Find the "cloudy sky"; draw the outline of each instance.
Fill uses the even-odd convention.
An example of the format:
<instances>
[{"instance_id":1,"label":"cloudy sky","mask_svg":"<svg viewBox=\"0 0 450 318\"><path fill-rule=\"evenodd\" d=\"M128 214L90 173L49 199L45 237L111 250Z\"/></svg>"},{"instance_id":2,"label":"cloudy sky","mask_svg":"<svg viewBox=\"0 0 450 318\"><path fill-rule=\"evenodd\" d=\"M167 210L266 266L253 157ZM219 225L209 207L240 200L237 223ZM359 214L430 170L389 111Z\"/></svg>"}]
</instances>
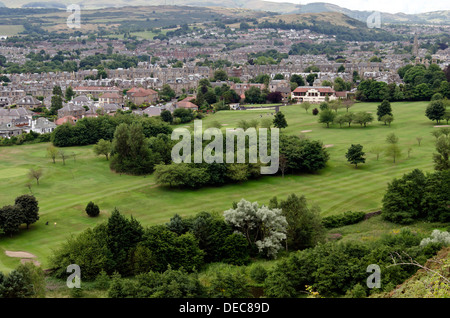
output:
<instances>
[{"instance_id":1,"label":"cloudy sky","mask_svg":"<svg viewBox=\"0 0 450 318\"><path fill-rule=\"evenodd\" d=\"M297 4L305 4L315 2L325 2L335 4L348 9L366 11L376 11L393 13L402 12L411 14L441 10L450 10L450 1L446 0L326 0L320 1L298 0L269 0L267 1L282 2L289 2Z\"/></svg>"}]
</instances>

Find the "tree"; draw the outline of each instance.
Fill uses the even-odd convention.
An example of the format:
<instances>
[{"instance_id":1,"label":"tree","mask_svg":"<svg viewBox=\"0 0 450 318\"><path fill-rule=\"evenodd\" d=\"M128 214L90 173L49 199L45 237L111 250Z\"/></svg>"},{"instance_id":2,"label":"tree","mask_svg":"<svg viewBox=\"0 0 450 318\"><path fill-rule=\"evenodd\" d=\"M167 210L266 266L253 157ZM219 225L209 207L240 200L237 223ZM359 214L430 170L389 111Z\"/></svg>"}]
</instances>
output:
<instances>
[{"instance_id":1,"label":"tree","mask_svg":"<svg viewBox=\"0 0 450 318\"><path fill-rule=\"evenodd\" d=\"M313 84L315 80L318 76L319 75L315 73L311 73L307 75L306 80L309 84L309 86L313 86Z\"/></svg>"},{"instance_id":2,"label":"tree","mask_svg":"<svg viewBox=\"0 0 450 318\"><path fill-rule=\"evenodd\" d=\"M431 102L427 108L425 113L428 118L433 121L436 121L437 124L439 124L439 121L444 118L445 114L445 106L442 100L436 100Z\"/></svg>"},{"instance_id":3,"label":"tree","mask_svg":"<svg viewBox=\"0 0 450 318\"><path fill-rule=\"evenodd\" d=\"M105 156L108 161L112 150L112 142L107 140L101 139L100 139L97 144L94 145L93 150L96 155L105 155Z\"/></svg>"},{"instance_id":4,"label":"tree","mask_svg":"<svg viewBox=\"0 0 450 318\"><path fill-rule=\"evenodd\" d=\"M287 122L284 115L281 111L280 111L275 114L273 122L274 126L275 127L280 129L285 128L288 126Z\"/></svg>"},{"instance_id":5,"label":"tree","mask_svg":"<svg viewBox=\"0 0 450 318\"><path fill-rule=\"evenodd\" d=\"M17 197L15 200L15 205L20 212L23 216L23 224L24 222L27 226L27 230L29 227L29 225L34 223L39 220L39 211L38 202L34 196L30 195L24 195Z\"/></svg>"},{"instance_id":6,"label":"tree","mask_svg":"<svg viewBox=\"0 0 450 318\"><path fill-rule=\"evenodd\" d=\"M354 115L353 122L360 124L362 126L366 127L367 124L373 121L373 117L371 113L363 112L359 112Z\"/></svg>"},{"instance_id":7,"label":"tree","mask_svg":"<svg viewBox=\"0 0 450 318\"><path fill-rule=\"evenodd\" d=\"M61 158L63 162L63 165L65 165L66 158L67 160L69 157L69 156L68 152L67 154L65 150L61 149L60 149L58 153L58 154Z\"/></svg>"},{"instance_id":8,"label":"tree","mask_svg":"<svg viewBox=\"0 0 450 318\"><path fill-rule=\"evenodd\" d=\"M282 96L281 92L272 92L267 95L267 100L272 103L280 103L282 100Z\"/></svg>"},{"instance_id":9,"label":"tree","mask_svg":"<svg viewBox=\"0 0 450 318\"><path fill-rule=\"evenodd\" d=\"M280 137L280 155L284 155L287 159L288 168L293 172L307 172L309 173L317 171L324 168L329 158L329 154L323 146L322 142L308 139L301 139L297 136L287 136L282 134Z\"/></svg>"},{"instance_id":10,"label":"tree","mask_svg":"<svg viewBox=\"0 0 450 318\"><path fill-rule=\"evenodd\" d=\"M282 242L286 239L286 234L287 222L280 209L270 209L264 205L259 206L257 202L250 202L243 199L237 204L236 208L227 210L224 213L225 222L231 225L237 231L243 234L247 240L248 244L254 248L258 249L259 253L263 253L270 257L275 257L282 246Z\"/></svg>"},{"instance_id":11,"label":"tree","mask_svg":"<svg viewBox=\"0 0 450 318\"><path fill-rule=\"evenodd\" d=\"M336 116L336 114L331 111L332 110L326 109L319 113L319 123L324 123L328 126L326 127L329 128L329 126L334 120Z\"/></svg>"},{"instance_id":12,"label":"tree","mask_svg":"<svg viewBox=\"0 0 450 318\"><path fill-rule=\"evenodd\" d=\"M420 148L421 142L423 139L423 137L416 137L416 139L418 143L418 144Z\"/></svg>"},{"instance_id":13,"label":"tree","mask_svg":"<svg viewBox=\"0 0 450 318\"><path fill-rule=\"evenodd\" d=\"M381 118L386 115L391 115L392 117L392 110L390 102L387 100L383 100L383 102L377 107L377 111L378 121L382 121Z\"/></svg>"},{"instance_id":14,"label":"tree","mask_svg":"<svg viewBox=\"0 0 450 318\"><path fill-rule=\"evenodd\" d=\"M437 153L433 153L434 168L439 171L446 170L450 169L450 136L441 135L436 141L436 149Z\"/></svg>"},{"instance_id":15,"label":"tree","mask_svg":"<svg viewBox=\"0 0 450 318\"><path fill-rule=\"evenodd\" d=\"M423 215L423 205L422 207L423 198L426 182L426 177L421 170L416 169L411 172L406 174L400 179L395 178L391 183L389 183L385 194L382 200L382 214L383 218L394 223L405 224L411 223L416 219Z\"/></svg>"},{"instance_id":16,"label":"tree","mask_svg":"<svg viewBox=\"0 0 450 318\"><path fill-rule=\"evenodd\" d=\"M401 157L402 152L401 151L400 147L398 145L398 137L393 133L392 133L387 136L386 141L388 144L388 146L385 151L386 155L393 158L393 162L395 163L397 158Z\"/></svg>"},{"instance_id":17,"label":"tree","mask_svg":"<svg viewBox=\"0 0 450 318\"><path fill-rule=\"evenodd\" d=\"M8 205L0 208L0 226L3 232L11 237L13 234L18 232L20 225L26 221L23 214L20 211L18 206L14 206Z\"/></svg>"},{"instance_id":18,"label":"tree","mask_svg":"<svg viewBox=\"0 0 450 318\"><path fill-rule=\"evenodd\" d=\"M53 115L55 115L59 112L57 111L63 107L63 101L61 96L59 95L53 95L51 98L51 102L50 113Z\"/></svg>"},{"instance_id":19,"label":"tree","mask_svg":"<svg viewBox=\"0 0 450 318\"><path fill-rule=\"evenodd\" d=\"M55 164L57 156L58 156L58 148L57 148L52 145L51 144L48 148L47 146L47 154L52 160L54 164Z\"/></svg>"},{"instance_id":20,"label":"tree","mask_svg":"<svg viewBox=\"0 0 450 318\"><path fill-rule=\"evenodd\" d=\"M42 170L40 168L35 170L36 169L31 168L29 171L29 177L33 179L36 179L37 184L39 187L39 180L42 176Z\"/></svg>"},{"instance_id":21,"label":"tree","mask_svg":"<svg viewBox=\"0 0 450 318\"><path fill-rule=\"evenodd\" d=\"M280 170L282 174L282 178L284 178L284 176L285 172L288 167L288 163L287 159L285 155L281 154L279 157L279 170Z\"/></svg>"},{"instance_id":22,"label":"tree","mask_svg":"<svg viewBox=\"0 0 450 318\"><path fill-rule=\"evenodd\" d=\"M300 106L304 109L305 109L306 112L308 112L308 110L311 106L312 105L308 102L302 102Z\"/></svg>"},{"instance_id":23,"label":"tree","mask_svg":"<svg viewBox=\"0 0 450 318\"><path fill-rule=\"evenodd\" d=\"M369 152L376 155L376 159L378 162L380 154L384 151L384 147L380 145L376 145L372 147Z\"/></svg>"},{"instance_id":24,"label":"tree","mask_svg":"<svg viewBox=\"0 0 450 318\"><path fill-rule=\"evenodd\" d=\"M214 81L224 81L228 80L228 76L226 72L225 71L220 69L221 70L216 70L214 73Z\"/></svg>"},{"instance_id":25,"label":"tree","mask_svg":"<svg viewBox=\"0 0 450 318\"><path fill-rule=\"evenodd\" d=\"M345 115L339 115L335 117L334 122L340 125L340 128L342 128L342 125L345 123L347 123L347 117L346 119Z\"/></svg>"},{"instance_id":26,"label":"tree","mask_svg":"<svg viewBox=\"0 0 450 318\"><path fill-rule=\"evenodd\" d=\"M71 86L68 86L66 89L65 93L65 97L66 101L68 101L72 100L72 96L73 97L76 95Z\"/></svg>"},{"instance_id":27,"label":"tree","mask_svg":"<svg viewBox=\"0 0 450 318\"><path fill-rule=\"evenodd\" d=\"M57 86L54 86L52 91L52 95L57 95L61 96L63 95L62 90L60 86L56 85Z\"/></svg>"},{"instance_id":28,"label":"tree","mask_svg":"<svg viewBox=\"0 0 450 318\"><path fill-rule=\"evenodd\" d=\"M308 207L307 201L305 196L298 196L294 194L290 194L286 200L281 200L280 203L276 203L278 201L275 196L271 201L275 203L271 208L280 208L286 219L288 225L287 228L286 250L298 250L313 247L319 243L324 242L325 238L325 231L320 214L320 209L316 206Z\"/></svg>"},{"instance_id":29,"label":"tree","mask_svg":"<svg viewBox=\"0 0 450 318\"><path fill-rule=\"evenodd\" d=\"M100 214L100 210L98 206L91 201L90 201L86 207L85 212L91 217L95 217L99 215Z\"/></svg>"},{"instance_id":30,"label":"tree","mask_svg":"<svg viewBox=\"0 0 450 318\"><path fill-rule=\"evenodd\" d=\"M383 116L380 118L380 122L381 121L385 123L386 124L384 125L389 124L389 127L391 123L394 119L392 115L387 114Z\"/></svg>"},{"instance_id":31,"label":"tree","mask_svg":"<svg viewBox=\"0 0 450 318\"><path fill-rule=\"evenodd\" d=\"M169 84L164 84L161 91L160 90L160 94L159 94L163 100L168 101L169 101L175 97L176 95L175 91L171 88Z\"/></svg>"},{"instance_id":32,"label":"tree","mask_svg":"<svg viewBox=\"0 0 450 318\"><path fill-rule=\"evenodd\" d=\"M365 153L361 150L363 150L363 146L359 144L352 144L348 150L346 154L347 161L355 165L355 168L357 168L358 163L365 163L365 156L364 158Z\"/></svg>"},{"instance_id":33,"label":"tree","mask_svg":"<svg viewBox=\"0 0 450 318\"><path fill-rule=\"evenodd\" d=\"M141 175L151 173L154 168L156 155L152 154L148 146L148 141L145 137L142 125L136 122L130 125L123 123L116 128L112 145L113 150L112 151L113 155L111 157L110 168L115 171L121 173L127 173L135 175Z\"/></svg>"},{"instance_id":34,"label":"tree","mask_svg":"<svg viewBox=\"0 0 450 318\"><path fill-rule=\"evenodd\" d=\"M262 93L260 88L255 86L252 86L251 88L246 91L245 92L245 102L248 103L255 104L259 103L263 103L264 101L262 98Z\"/></svg>"},{"instance_id":35,"label":"tree","mask_svg":"<svg viewBox=\"0 0 450 318\"><path fill-rule=\"evenodd\" d=\"M160 116L163 121L168 123L172 123L173 118L172 113L168 110L163 110L162 112L161 110Z\"/></svg>"},{"instance_id":36,"label":"tree","mask_svg":"<svg viewBox=\"0 0 450 318\"><path fill-rule=\"evenodd\" d=\"M299 86L305 86L305 82L302 76L297 74L293 74L295 75L292 75L290 81L295 83Z\"/></svg>"}]
</instances>

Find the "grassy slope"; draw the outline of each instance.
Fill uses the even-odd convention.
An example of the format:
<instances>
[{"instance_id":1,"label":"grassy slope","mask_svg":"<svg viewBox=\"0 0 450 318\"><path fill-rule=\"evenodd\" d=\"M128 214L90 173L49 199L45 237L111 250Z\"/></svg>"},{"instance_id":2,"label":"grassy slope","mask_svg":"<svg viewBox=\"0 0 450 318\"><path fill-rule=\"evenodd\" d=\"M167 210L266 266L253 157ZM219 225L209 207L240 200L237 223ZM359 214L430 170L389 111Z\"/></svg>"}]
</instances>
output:
<instances>
[{"instance_id":1,"label":"grassy slope","mask_svg":"<svg viewBox=\"0 0 450 318\"><path fill-rule=\"evenodd\" d=\"M299 135L302 130L312 130L307 136L335 146L328 149L331 155L328 167L317 174L280 177L269 176L253 181L216 188L206 188L192 191L186 190L171 190L155 186L153 176L143 177L121 176L110 172L106 159L92 155L92 146L70 148L65 151L77 153L76 161L69 159L64 167L59 160L55 165L46 156L46 144L19 146L0 149L0 206L12 204L15 197L28 192L26 185L29 180L26 173L30 167L43 167L44 174L39 187L33 183L32 190L40 204L40 220L28 230L24 230L12 238L3 238L0 242L0 270L11 270L19 261L5 256L2 250L22 250L35 254L44 267L48 264L47 258L55 248L71 234L104 221L115 206L123 213L134 216L145 225L167 222L175 213L185 216L195 214L201 211L223 211L242 198L266 204L273 195L284 198L291 193L304 194L310 202L316 202L321 208L324 216L340 213L350 210L372 211L380 209L382 196L389 181L415 168L433 171L431 155L434 150L433 138L430 133L435 127L424 115L426 102L393 104L393 111L396 119L390 128L376 122L366 128L355 127L347 128L327 128L317 123L318 119L298 106L290 106L281 109L286 115L289 126L286 133ZM356 169L346 162L345 153L351 143L361 143L366 149L377 144L384 144L385 136L394 131L399 137L406 156L395 164L383 156L376 162L375 155L367 154L367 162ZM268 111L251 110L220 112L204 119L205 127L209 121L218 121L233 128L240 119L258 119L271 116ZM84 209L87 203L92 200L103 210L99 218L93 219L86 216ZM352 111L366 110L376 113L377 103L364 103L353 107ZM416 136L423 136L422 147L417 146ZM411 159L406 158L407 147L412 147ZM372 235L379 235L380 229L376 224ZM352 231L348 230L345 234L352 238ZM385 231L393 230L390 226Z\"/></svg>"}]
</instances>

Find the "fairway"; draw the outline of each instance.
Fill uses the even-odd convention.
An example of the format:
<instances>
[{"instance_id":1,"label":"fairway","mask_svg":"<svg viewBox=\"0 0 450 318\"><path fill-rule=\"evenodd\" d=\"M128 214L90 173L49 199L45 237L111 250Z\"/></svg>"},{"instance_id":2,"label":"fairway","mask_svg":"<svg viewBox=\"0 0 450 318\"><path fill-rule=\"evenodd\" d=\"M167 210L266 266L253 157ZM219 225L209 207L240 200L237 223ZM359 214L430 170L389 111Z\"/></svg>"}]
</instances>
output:
<instances>
[{"instance_id":1,"label":"fairway","mask_svg":"<svg viewBox=\"0 0 450 318\"><path fill-rule=\"evenodd\" d=\"M317 122L318 118L297 105L281 107L289 126L282 130L289 134L304 135L314 140L321 140L324 145L329 145L330 160L327 167L318 173L306 175L267 176L260 179L237 184L193 190L175 190L155 186L154 176L140 177L115 174L111 172L104 156L95 157L91 146L66 148L66 152L77 154L63 165L60 159L55 165L46 155L47 144L26 145L0 148L0 206L14 204L15 197L31 192L27 184L31 184L31 190L38 200L40 208L40 221L12 237L3 237L0 241L0 271L8 271L17 266L20 260L7 257L4 251L24 251L36 255L39 262L46 268L50 253L71 235L105 221L115 206L126 216L132 215L145 225L166 223L176 213L184 216L193 215L201 211L221 212L231 207L232 202L242 198L267 204L274 195L283 200L290 194L305 195L309 202L319 205L324 216L342 213L349 210L369 212L379 210L386 185L395 177L399 177L415 168L428 172L433 170L432 154L434 150L434 138L430 133L437 129L424 115L427 102L402 102L392 104L395 121L389 127L375 121L365 128L352 124L351 128L335 125L330 129ZM204 118L204 128L214 120L224 125L223 129L236 127L239 120L271 118L271 110L254 110L250 111L222 111ZM374 145L386 145L385 137L395 131L404 155L394 164L391 159L382 154L377 162L375 154L367 153ZM345 153L352 143L363 144L367 162L355 168L346 162ZM88 201L94 201L102 209L99 218L89 218L84 211ZM378 103L359 103L349 110L353 112L362 111L372 112L375 118ZM38 187L35 181L28 178L29 168L42 168L43 174ZM420 148L415 137L423 137ZM408 159L408 148L412 149Z\"/></svg>"}]
</instances>

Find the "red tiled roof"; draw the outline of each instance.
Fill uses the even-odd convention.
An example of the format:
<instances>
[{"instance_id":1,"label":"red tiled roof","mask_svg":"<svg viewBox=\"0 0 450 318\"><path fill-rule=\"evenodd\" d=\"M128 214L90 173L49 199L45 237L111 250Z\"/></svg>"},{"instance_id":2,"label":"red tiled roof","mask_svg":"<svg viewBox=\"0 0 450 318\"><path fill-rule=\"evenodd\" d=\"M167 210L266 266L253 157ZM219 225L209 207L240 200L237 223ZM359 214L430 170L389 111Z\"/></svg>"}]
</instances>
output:
<instances>
[{"instance_id":1,"label":"red tiled roof","mask_svg":"<svg viewBox=\"0 0 450 318\"><path fill-rule=\"evenodd\" d=\"M177 108L193 108L198 109L198 106L188 101L181 101L177 103Z\"/></svg>"}]
</instances>

